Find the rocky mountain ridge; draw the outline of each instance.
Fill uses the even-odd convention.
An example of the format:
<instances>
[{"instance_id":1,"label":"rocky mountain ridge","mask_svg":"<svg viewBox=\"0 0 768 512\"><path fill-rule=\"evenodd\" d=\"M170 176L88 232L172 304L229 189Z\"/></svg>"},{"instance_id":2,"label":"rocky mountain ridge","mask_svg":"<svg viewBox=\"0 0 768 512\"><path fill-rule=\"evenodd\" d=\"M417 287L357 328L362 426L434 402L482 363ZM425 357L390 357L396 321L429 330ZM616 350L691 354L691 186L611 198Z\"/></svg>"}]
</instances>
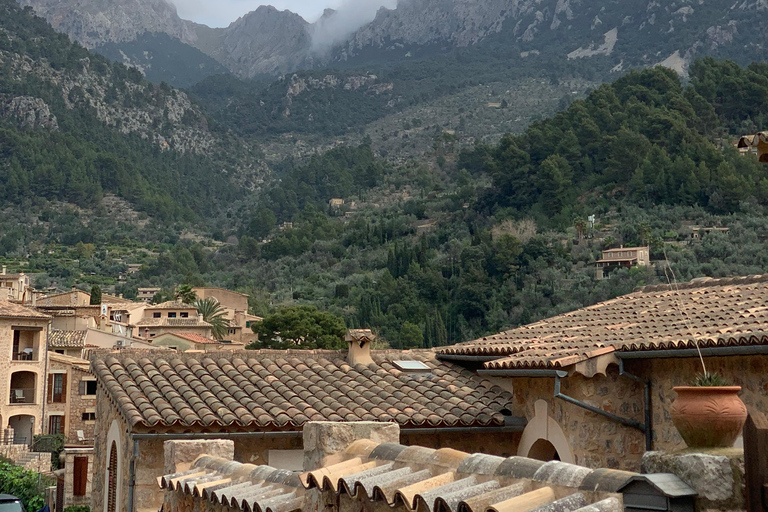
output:
<instances>
[{"instance_id":1,"label":"rocky mountain ridge","mask_svg":"<svg viewBox=\"0 0 768 512\"><path fill-rule=\"evenodd\" d=\"M677 68L684 68L695 56L710 53L731 57L748 49L759 50L766 45L766 34L760 27L760 14L768 12L768 0L743 0L732 5L712 0L676 0L666 3L649 0L614 0L597 4L580 0L401 0L395 9L381 8L372 21L354 29L341 41L317 41L328 34L322 29L343 16L343 12L328 10L316 23L309 23L295 13L264 6L240 18L225 28L212 28L180 19L174 7L164 0L19 0L24 5L30 5L57 28L88 47L102 43L131 41L144 31L165 33L199 49L215 59L241 78L273 75L352 60L371 50L388 53L390 59L401 60L414 57L422 47L439 47L443 49L476 45L492 39L509 46L519 46L524 56L554 50L567 59L607 56L615 60L614 66L647 65L661 62L677 53L683 61L675 60ZM336 31L344 32L343 27L335 27Z\"/></svg>"}]
</instances>

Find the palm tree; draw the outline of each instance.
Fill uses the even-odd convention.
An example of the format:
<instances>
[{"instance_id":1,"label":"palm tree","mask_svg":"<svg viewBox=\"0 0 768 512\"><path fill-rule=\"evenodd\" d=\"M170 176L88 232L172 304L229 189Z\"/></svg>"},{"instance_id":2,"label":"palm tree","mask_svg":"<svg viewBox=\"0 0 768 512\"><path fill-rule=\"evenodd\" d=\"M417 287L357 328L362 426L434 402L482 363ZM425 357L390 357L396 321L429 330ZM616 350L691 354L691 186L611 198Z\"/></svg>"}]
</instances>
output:
<instances>
[{"instance_id":1,"label":"palm tree","mask_svg":"<svg viewBox=\"0 0 768 512\"><path fill-rule=\"evenodd\" d=\"M196 294L192 288L190 284L182 284L175 289L174 299L185 304L195 304L198 298Z\"/></svg>"},{"instance_id":2,"label":"palm tree","mask_svg":"<svg viewBox=\"0 0 768 512\"><path fill-rule=\"evenodd\" d=\"M195 304L199 316L206 322L212 324L212 336L218 340L222 340L227 333L229 325L229 320L224 317L225 313L224 309L215 298L198 299Z\"/></svg>"}]
</instances>

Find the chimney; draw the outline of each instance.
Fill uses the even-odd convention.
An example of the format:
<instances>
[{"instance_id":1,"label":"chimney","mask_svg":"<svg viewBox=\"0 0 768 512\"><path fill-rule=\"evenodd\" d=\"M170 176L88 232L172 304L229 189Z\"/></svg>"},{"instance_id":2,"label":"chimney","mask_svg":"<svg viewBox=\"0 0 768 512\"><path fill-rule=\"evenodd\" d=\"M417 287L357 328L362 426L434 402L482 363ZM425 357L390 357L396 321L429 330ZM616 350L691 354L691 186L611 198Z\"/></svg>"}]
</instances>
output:
<instances>
[{"instance_id":1,"label":"chimney","mask_svg":"<svg viewBox=\"0 0 768 512\"><path fill-rule=\"evenodd\" d=\"M76 285L75 287L74 284L71 288L72 293L73 292L77 291Z\"/></svg>"},{"instance_id":2,"label":"chimney","mask_svg":"<svg viewBox=\"0 0 768 512\"><path fill-rule=\"evenodd\" d=\"M4 265L2 267L2 274L0 275L6 275L7 271L7 267L8 266Z\"/></svg>"},{"instance_id":3,"label":"chimney","mask_svg":"<svg viewBox=\"0 0 768 512\"><path fill-rule=\"evenodd\" d=\"M349 343L347 362L351 365L361 364L365 365L374 364L370 354L370 347L375 337L370 329L349 329L344 339Z\"/></svg>"},{"instance_id":4,"label":"chimney","mask_svg":"<svg viewBox=\"0 0 768 512\"><path fill-rule=\"evenodd\" d=\"M123 294L121 293L119 293L118 296L118 298L122 299L123 298Z\"/></svg>"}]
</instances>

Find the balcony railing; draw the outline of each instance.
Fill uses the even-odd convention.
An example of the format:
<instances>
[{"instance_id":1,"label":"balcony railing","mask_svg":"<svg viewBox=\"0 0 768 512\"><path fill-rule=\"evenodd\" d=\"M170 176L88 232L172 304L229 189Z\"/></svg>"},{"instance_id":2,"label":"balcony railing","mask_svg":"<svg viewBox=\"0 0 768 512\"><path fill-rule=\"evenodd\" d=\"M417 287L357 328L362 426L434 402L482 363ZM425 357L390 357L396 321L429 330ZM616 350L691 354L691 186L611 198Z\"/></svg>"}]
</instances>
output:
<instances>
[{"instance_id":1,"label":"balcony railing","mask_svg":"<svg viewBox=\"0 0 768 512\"><path fill-rule=\"evenodd\" d=\"M12 356L12 361L38 361L38 352L31 348L26 348L28 349L15 350Z\"/></svg>"},{"instance_id":2,"label":"balcony railing","mask_svg":"<svg viewBox=\"0 0 768 512\"><path fill-rule=\"evenodd\" d=\"M36 388L11 388L10 399L10 404L35 404L35 396Z\"/></svg>"}]
</instances>

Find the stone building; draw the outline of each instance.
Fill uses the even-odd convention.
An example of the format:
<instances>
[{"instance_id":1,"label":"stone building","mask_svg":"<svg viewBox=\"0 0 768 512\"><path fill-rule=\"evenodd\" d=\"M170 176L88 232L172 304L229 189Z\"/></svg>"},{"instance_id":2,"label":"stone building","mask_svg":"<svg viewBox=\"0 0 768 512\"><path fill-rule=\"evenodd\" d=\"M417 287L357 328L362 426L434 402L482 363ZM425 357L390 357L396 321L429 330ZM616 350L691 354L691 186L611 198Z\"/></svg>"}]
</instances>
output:
<instances>
[{"instance_id":1,"label":"stone building","mask_svg":"<svg viewBox=\"0 0 768 512\"><path fill-rule=\"evenodd\" d=\"M603 251L601 259L596 262L596 275L597 279L602 279L611 271L618 268L630 268L636 266L646 266L650 265L650 247L622 247L610 249Z\"/></svg>"},{"instance_id":2,"label":"stone building","mask_svg":"<svg viewBox=\"0 0 768 512\"><path fill-rule=\"evenodd\" d=\"M228 340L246 345L256 340L256 336L250 327L253 323L262 321L263 319L257 316L248 314L248 295L220 288L210 287L197 287L192 289L197 295L199 299L213 298L217 300L224 310L224 317L229 321L229 325L226 339Z\"/></svg>"},{"instance_id":3,"label":"stone building","mask_svg":"<svg viewBox=\"0 0 768 512\"><path fill-rule=\"evenodd\" d=\"M7 301L21 302L25 300L32 302L32 298L29 276L22 272L17 274L7 273L7 268L4 264L0 273L0 300Z\"/></svg>"},{"instance_id":4,"label":"stone building","mask_svg":"<svg viewBox=\"0 0 768 512\"><path fill-rule=\"evenodd\" d=\"M32 309L10 302L0 301L0 425L13 433L10 442L21 445L26 445L32 442L33 435L41 433L47 335L50 317Z\"/></svg>"},{"instance_id":5,"label":"stone building","mask_svg":"<svg viewBox=\"0 0 768 512\"><path fill-rule=\"evenodd\" d=\"M676 395L672 387L689 384L702 369L698 347L709 372L716 372L742 388L741 398L753 411L768 412L768 334L768 275L725 279L699 279L677 286L648 286L628 295L522 327L440 350L437 358L459 364L481 366L477 373L515 395L511 414L527 418L527 425L516 448L516 455L547 459L552 458L585 466L639 470L643 454L648 450L674 451L685 447L670 418L670 407Z\"/></svg>"},{"instance_id":6,"label":"stone building","mask_svg":"<svg viewBox=\"0 0 768 512\"><path fill-rule=\"evenodd\" d=\"M350 343L350 351L253 351L162 355L155 353L125 351L118 353L93 354L91 367L98 380L96 440L94 450L93 510L104 510L110 499L122 504L130 498L136 510L158 510L163 502L156 488L156 478L163 473L162 443L167 438L190 439L214 435L234 440L234 455L238 461L286 470L301 469L303 457L301 431L306 422L318 420L394 422L401 426L400 441L407 445L416 444L433 448L450 447L468 451L479 450L504 457L514 454L524 425L511 415L512 395L460 366L436 360L433 351L370 351L370 343Z\"/></svg>"},{"instance_id":7,"label":"stone building","mask_svg":"<svg viewBox=\"0 0 768 512\"><path fill-rule=\"evenodd\" d=\"M195 306L174 301L171 301L148 306L143 309L143 318L135 323L137 336L149 340L161 334L170 332L183 333L192 333L207 337L211 337L211 325L199 317Z\"/></svg>"},{"instance_id":8,"label":"stone building","mask_svg":"<svg viewBox=\"0 0 768 512\"><path fill-rule=\"evenodd\" d=\"M94 437L96 406L96 380L89 368L89 361L74 357L49 352L45 415L45 432L49 434L64 434L67 444L92 445Z\"/></svg>"}]
</instances>

